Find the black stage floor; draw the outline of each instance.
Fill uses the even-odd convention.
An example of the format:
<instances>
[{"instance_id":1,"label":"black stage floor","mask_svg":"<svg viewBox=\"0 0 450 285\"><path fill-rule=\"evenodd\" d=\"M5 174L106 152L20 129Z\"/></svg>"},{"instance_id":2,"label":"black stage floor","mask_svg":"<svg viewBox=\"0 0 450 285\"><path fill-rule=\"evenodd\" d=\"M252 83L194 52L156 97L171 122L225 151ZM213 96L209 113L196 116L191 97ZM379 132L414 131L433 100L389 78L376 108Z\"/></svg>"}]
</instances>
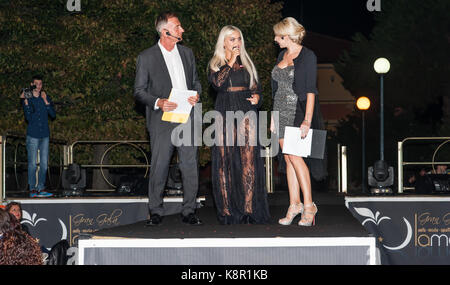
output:
<instances>
[{"instance_id":1,"label":"black stage floor","mask_svg":"<svg viewBox=\"0 0 450 285\"><path fill-rule=\"evenodd\" d=\"M102 230L93 233L93 237L136 238L155 239L178 238L256 238L291 237L368 237L369 235L362 225L353 217L344 204L338 205L331 203L317 204L319 209L316 220L316 225L312 227L302 227L297 225L299 218L298 216L290 226L282 226L277 223L278 219L284 217L287 209L286 205L272 205L270 208L272 219L269 224L261 225L220 225L217 220L215 208L211 206L206 206L198 209L197 213L204 224L199 226L193 226L182 224L180 215L165 216L161 225L150 227L145 227L145 221L141 221L136 223Z\"/></svg>"}]
</instances>

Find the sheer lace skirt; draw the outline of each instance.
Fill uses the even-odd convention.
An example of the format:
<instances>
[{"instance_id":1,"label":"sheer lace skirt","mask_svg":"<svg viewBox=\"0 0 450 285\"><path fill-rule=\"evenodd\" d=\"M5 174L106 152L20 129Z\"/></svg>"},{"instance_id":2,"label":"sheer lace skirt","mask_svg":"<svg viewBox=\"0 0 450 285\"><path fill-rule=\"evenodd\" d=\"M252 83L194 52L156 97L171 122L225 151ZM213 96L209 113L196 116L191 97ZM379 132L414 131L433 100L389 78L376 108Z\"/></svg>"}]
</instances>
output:
<instances>
[{"instance_id":1,"label":"sheer lace skirt","mask_svg":"<svg viewBox=\"0 0 450 285\"><path fill-rule=\"evenodd\" d=\"M243 215L248 215L258 223L266 223L270 218L268 209L267 194L265 186L265 174L261 149L258 140L257 111L246 99L251 95L248 91L219 94L216 103L216 110L222 114L222 131L216 134L216 141L217 145L212 148L212 170L213 192L217 209L218 218L221 223L239 223ZM226 111L243 111L232 118L227 116Z\"/></svg>"}]
</instances>

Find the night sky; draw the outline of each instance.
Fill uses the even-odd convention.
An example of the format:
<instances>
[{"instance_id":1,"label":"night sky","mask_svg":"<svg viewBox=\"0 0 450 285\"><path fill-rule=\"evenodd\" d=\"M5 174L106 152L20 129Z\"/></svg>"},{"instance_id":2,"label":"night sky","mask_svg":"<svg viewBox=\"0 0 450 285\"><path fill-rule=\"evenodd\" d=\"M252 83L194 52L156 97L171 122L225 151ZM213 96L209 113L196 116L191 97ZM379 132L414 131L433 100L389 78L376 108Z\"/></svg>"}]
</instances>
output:
<instances>
[{"instance_id":1,"label":"night sky","mask_svg":"<svg viewBox=\"0 0 450 285\"><path fill-rule=\"evenodd\" d=\"M350 40L356 32L360 32L368 37L374 25L374 16L376 12L369 12L366 7L367 0L346 0L342 1L330 0L284 0L284 7L282 11L283 18L290 16L295 18L305 26L306 30L339 38Z\"/></svg>"}]
</instances>

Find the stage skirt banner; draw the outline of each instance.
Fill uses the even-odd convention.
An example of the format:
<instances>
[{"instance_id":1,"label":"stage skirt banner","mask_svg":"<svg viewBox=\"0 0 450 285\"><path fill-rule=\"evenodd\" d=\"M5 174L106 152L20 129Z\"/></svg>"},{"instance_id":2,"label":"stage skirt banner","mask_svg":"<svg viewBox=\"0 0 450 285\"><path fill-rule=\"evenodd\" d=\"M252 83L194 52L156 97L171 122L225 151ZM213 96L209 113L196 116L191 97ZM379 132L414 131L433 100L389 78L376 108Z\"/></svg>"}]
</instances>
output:
<instances>
[{"instance_id":1,"label":"stage skirt banner","mask_svg":"<svg viewBox=\"0 0 450 285\"><path fill-rule=\"evenodd\" d=\"M85 235L89 236L97 230L129 224L147 219L148 213L147 199L57 199L38 199L36 200L14 200L21 203L23 212L23 217L22 224L26 226L32 236L39 239L40 245L46 248L50 248L55 244L61 240L67 240L71 246L77 246L78 237Z\"/></svg>"},{"instance_id":2,"label":"stage skirt banner","mask_svg":"<svg viewBox=\"0 0 450 285\"><path fill-rule=\"evenodd\" d=\"M422 265L431 264L435 265L450 264L450 196L409 197L382 196L378 197L345 197L347 208L377 240L377 246L380 252L381 264L398 265Z\"/></svg>"}]
</instances>

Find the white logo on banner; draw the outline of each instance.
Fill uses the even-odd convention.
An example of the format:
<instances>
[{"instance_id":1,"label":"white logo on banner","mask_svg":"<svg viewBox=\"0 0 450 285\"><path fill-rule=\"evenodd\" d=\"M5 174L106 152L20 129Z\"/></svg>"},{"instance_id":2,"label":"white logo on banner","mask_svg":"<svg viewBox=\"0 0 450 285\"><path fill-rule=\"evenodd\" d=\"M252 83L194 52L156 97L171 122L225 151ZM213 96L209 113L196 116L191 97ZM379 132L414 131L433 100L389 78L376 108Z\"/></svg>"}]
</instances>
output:
<instances>
[{"instance_id":1,"label":"white logo on banner","mask_svg":"<svg viewBox=\"0 0 450 285\"><path fill-rule=\"evenodd\" d=\"M66 240L67 238L67 229L64 223L61 219L58 219L59 222L62 228L62 235L61 240Z\"/></svg>"},{"instance_id":2,"label":"white logo on banner","mask_svg":"<svg viewBox=\"0 0 450 285\"><path fill-rule=\"evenodd\" d=\"M37 216L37 213L33 213L33 215L30 215L27 211L23 210L22 211L22 219L21 223L24 224L29 224L33 227L36 227L39 222L43 221L47 221L48 220L44 218L40 218L36 220ZM63 221L62 220L58 218L58 220L61 226L62 230L62 235L61 240L63 240L67 239L67 228Z\"/></svg>"},{"instance_id":3,"label":"white logo on banner","mask_svg":"<svg viewBox=\"0 0 450 285\"><path fill-rule=\"evenodd\" d=\"M36 212L35 214L34 212L32 216L26 211L24 209L22 212L22 217L23 221L21 223L25 224L26 223L30 224L31 226L36 227L37 224L41 221L46 221L48 220L44 218L40 218L36 220L35 220L37 216Z\"/></svg>"},{"instance_id":4,"label":"white logo on banner","mask_svg":"<svg viewBox=\"0 0 450 285\"><path fill-rule=\"evenodd\" d=\"M391 220L391 218L386 216L379 218L381 212L377 211L375 215L370 209L366 208L355 208L354 206L354 210L360 215L368 218L362 222L362 226L363 225L368 222L372 222L376 225L378 226L382 220ZM410 242L412 237L412 229L411 225L408 220L404 217L403 218L403 219L407 227L407 234L406 238L403 243L396 247L390 247L383 244L383 245L386 249L393 250L398 250L402 249L407 246Z\"/></svg>"}]
</instances>

